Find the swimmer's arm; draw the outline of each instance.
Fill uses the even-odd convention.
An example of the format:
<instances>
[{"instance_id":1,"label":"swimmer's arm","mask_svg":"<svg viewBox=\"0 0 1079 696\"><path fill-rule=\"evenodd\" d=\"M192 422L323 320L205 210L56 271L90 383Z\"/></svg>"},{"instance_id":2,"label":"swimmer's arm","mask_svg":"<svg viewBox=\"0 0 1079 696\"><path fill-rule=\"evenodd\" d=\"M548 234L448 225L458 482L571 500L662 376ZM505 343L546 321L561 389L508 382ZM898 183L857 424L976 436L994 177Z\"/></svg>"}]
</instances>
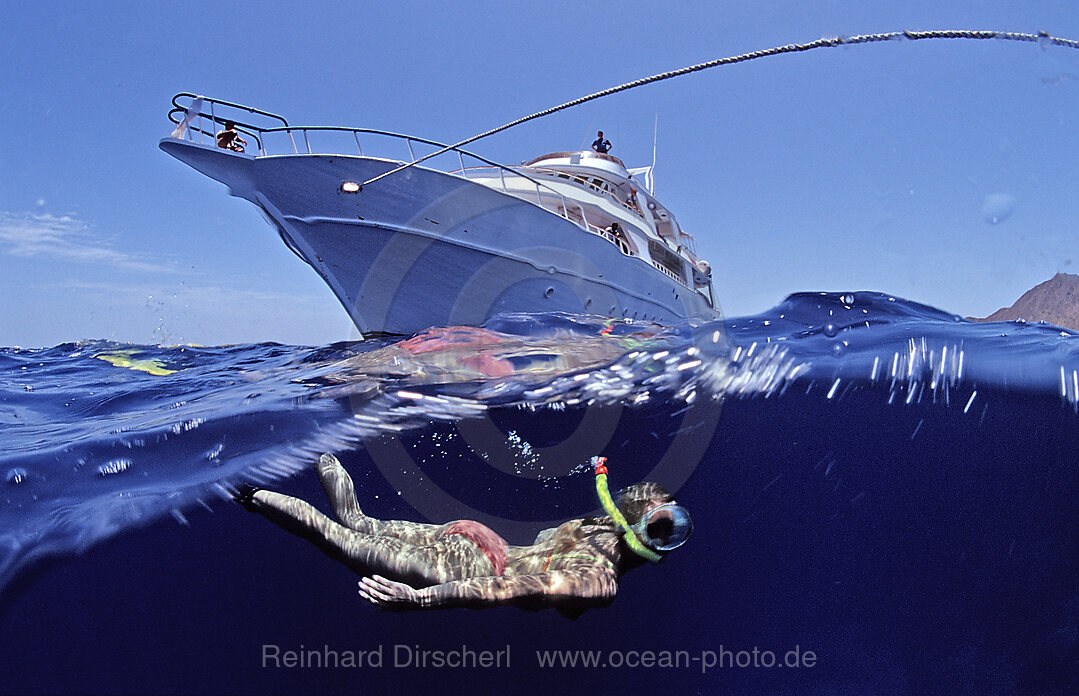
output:
<instances>
[{"instance_id":1,"label":"swimmer's arm","mask_svg":"<svg viewBox=\"0 0 1079 696\"><path fill-rule=\"evenodd\" d=\"M590 604L602 604L613 599L617 590L617 577L613 571L605 568L591 568L579 570L555 570L531 575L508 577L484 577L450 582L417 590L405 584L392 581L380 576L364 577L359 584L361 596L382 607L403 609L414 608L485 607L530 600L554 606Z\"/></svg>"}]
</instances>

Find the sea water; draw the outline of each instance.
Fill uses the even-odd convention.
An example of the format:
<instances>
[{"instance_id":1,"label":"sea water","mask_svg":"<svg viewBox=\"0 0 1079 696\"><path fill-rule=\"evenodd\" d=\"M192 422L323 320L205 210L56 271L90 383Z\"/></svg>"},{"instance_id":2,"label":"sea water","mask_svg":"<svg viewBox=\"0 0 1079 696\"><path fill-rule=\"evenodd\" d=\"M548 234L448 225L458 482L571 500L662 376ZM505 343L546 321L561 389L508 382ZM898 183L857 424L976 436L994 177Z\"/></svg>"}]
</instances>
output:
<instances>
[{"instance_id":1,"label":"sea water","mask_svg":"<svg viewBox=\"0 0 1079 696\"><path fill-rule=\"evenodd\" d=\"M435 329L405 341L363 341L312 348L271 344L164 347L85 341L43 349L0 348L0 652L5 656L0 691L380 692L405 690L599 693L656 687L679 693L1079 693L1079 337L1043 323L973 323L926 306L876 293L804 293L758 316L672 326L556 314L498 316L481 329ZM336 453L352 474L364 511L378 517L435 521L478 518L514 543L527 544L542 528L598 510L588 459L606 455L613 486L653 479L669 487L694 516L695 535L662 563L625 574L614 602L572 619L550 610L386 612L362 602L352 572L232 501L237 485L252 484L297 495L327 509L311 465L324 450Z\"/></svg>"}]
</instances>

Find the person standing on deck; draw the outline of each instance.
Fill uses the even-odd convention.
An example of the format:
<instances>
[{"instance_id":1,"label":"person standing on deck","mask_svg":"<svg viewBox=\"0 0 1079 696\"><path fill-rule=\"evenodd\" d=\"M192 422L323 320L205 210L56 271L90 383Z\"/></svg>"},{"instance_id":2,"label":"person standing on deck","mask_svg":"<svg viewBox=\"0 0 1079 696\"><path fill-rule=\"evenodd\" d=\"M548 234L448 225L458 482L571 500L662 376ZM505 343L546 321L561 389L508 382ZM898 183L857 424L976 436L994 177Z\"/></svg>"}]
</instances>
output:
<instances>
[{"instance_id":1,"label":"person standing on deck","mask_svg":"<svg viewBox=\"0 0 1079 696\"><path fill-rule=\"evenodd\" d=\"M591 146L594 151L598 153L604 154L608 153L612 146L611 142L605 139L602 131L598 131L597 135L597 139L593 142Z\"/></svg>"}]
</instances>

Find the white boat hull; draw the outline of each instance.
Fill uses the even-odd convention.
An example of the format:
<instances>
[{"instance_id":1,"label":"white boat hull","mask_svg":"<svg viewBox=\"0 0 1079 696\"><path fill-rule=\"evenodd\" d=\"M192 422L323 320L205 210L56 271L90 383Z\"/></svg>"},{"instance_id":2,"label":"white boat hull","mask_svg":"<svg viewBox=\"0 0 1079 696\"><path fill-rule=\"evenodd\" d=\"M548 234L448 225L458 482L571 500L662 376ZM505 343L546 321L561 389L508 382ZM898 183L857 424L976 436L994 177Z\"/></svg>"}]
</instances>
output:
<instances>
[{"instance_id":1,"label":"white boat hull","mask_svg":"<svg viewBox=\"0 0 1079 696\"><path fill-rule=\"evenodd\" d=\"M284 239L329 285L361 332L415 333L431 326L475 325L500 312L566 312L670 322L691 318L710 319L719 317L701 294L686 287L641 259L623 254L616 245L541 207L458 176L417 166L388 177L352 194L341 191L342 181L363 182L396 166L397 162L358 156L324 155L250 156L169 137L161 142L162 149L229 187L232 194L250 200L264 210Z\"/></svg>"}]
</instances>

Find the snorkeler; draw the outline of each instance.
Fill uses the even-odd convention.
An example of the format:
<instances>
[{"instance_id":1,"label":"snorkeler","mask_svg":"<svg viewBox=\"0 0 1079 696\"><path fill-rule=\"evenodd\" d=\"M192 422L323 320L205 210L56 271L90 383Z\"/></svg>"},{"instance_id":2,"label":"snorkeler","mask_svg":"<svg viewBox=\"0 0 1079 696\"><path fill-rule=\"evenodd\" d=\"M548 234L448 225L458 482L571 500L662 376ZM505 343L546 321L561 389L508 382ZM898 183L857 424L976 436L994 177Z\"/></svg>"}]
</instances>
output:
<instances>
[{"instance_id":1,"label":"snorkeler","mask_svg":"<svg viewBox=\"0 0 1079 696\"><path fill-rule=\"evenodd\" d=\"M596 488L607 516L572 520L539 533L531 546L512 546L480 522L462 520L440 525L370 518L361 512L350 476L334 456L325 453L316 464L319 476L339 523L333 521L303 500L256 488L240 497L240 502L287 530L311 541L327 554L364 576L359 583L359 595L379 606L397 609L461 607L476 608L510 604L531 608L552 607L572 610L607 604L613 600L621 574L648 561L659 562L664 554L684 544L693 529L687 510L675 504L671 495L656 483L639 483L619 492L616 505L607 488L604 458L596 458Z\"/></svg>"}]
</instances>

